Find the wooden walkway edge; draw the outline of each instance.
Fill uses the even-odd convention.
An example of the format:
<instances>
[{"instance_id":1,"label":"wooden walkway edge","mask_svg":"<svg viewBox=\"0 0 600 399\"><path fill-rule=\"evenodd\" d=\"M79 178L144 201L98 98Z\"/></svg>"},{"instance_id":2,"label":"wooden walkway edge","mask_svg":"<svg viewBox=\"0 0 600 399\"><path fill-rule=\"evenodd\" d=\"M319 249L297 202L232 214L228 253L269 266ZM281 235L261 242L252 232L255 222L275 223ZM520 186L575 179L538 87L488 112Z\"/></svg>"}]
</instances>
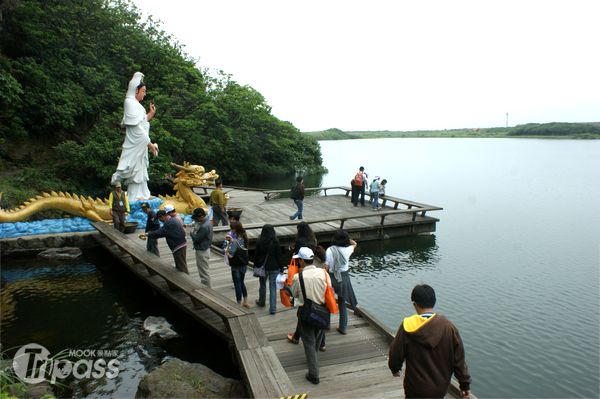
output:
<instances>
[{"instance_id":1,"label":"wooden walkway edge","mask_svg":"<svg viewBox=\"0 0 600 399\"><path fill-rule=\"evenodd\" d=\"M234 343L233 347L237 357L247 390L251 397L260 398L275 398L289 395L294 389L286 373L273 350L269 345L261 326L253 312L239 306L229 299L199 283L187 274L177 271L157 257L132 242L131 238L123 234L104 222L92 222L93 226L106 238L122 252L130 257L131 261L128 266L139 276L149 282L161 278L167 286L167 290L155 281L151 284L167 297L176 298L178 303L192 302L184 307L197 320L210 327L204 318L207 314L198 312L207 309L221 319ZM223 335L223 331L216 325L212 329ZM145 268L145 273L141 270Z\"/></svg>"}]
</instances>

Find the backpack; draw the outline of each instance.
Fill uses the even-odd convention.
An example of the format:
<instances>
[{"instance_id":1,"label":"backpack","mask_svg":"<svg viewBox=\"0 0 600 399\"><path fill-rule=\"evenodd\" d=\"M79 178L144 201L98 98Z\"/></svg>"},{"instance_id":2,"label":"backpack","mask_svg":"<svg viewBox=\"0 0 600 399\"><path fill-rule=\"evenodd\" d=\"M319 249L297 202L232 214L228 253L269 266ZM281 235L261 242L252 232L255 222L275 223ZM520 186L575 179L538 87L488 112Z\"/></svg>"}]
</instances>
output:
<instances>
[{"instance_id":1,"label":"backpack","mask_svg":"<svg viewBox=\"0 0 600 399\"><path fill-rule=\"evenodd\" d=\"M249 262L248 249L243 246L243 238L236 241L237 248L233 256L229 260L229 265L232 267L236 267L247 266Z\"/></svg>"},{"instance_id":2,"label":"backpack","mask_svg":"<svg viewBox=\"0 0 600 399\"><path fill-rule=\"evenodd\" d=\"M298 185L299 184L297 184L293 186L290 191L290 198L294 200L296 200L300 199L300 191Z\"/></svg>"},{"instance_id":3,"label":"backpack","mask_svg":"<svg viewBox=\"0 0 600 399\"><path fill-rule=\"evenodd\" d=\"M363 184L363 176L362 172L357 172L353 180L353 184L356 186L362 186Z\"/></svg>"}]
</instances>

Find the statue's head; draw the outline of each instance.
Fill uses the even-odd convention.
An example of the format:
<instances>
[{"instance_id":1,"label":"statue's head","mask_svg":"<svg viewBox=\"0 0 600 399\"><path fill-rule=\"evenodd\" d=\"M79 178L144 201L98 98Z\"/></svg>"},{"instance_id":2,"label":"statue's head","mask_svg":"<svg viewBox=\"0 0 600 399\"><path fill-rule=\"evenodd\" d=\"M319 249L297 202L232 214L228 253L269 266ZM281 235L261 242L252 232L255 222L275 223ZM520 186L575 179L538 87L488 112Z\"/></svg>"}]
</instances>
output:
<instances>
[{"instance_id":1,"label":"statue's head","mask_svg":"<svg viewBox=\"0 0 600 399\"><path fill-rule=\"evenodd\" d=\"M144 98L146 94L146 88L145 83L141 82L136 88L135 97L138 102L141 102Z\"/></svg>"}]
</instances>

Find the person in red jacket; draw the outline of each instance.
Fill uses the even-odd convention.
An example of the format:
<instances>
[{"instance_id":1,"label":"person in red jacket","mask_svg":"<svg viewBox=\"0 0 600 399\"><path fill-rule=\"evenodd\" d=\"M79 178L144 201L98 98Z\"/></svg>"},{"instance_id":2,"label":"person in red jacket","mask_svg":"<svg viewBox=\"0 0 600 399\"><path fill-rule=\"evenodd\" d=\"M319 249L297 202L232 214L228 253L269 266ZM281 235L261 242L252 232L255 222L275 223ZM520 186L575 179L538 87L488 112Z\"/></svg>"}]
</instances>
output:
<instances>
[{"instance_id":1,"label":"person in red jacket","mask_svg":"<svg viewBox=\"0 0 600 399\"><path fill-rule=\"evenodd\" d=\"M462 399L468 399L471 380L466 362L463 344L457 329L445 316L432 312L436 301L435 291L428 285L423 284L415 286L410 297L417 314L404 319L398 330L389 350L389 358L388 365L394 377L399 377L403 362L407 362L404 380L405 398L442 398L446 395L450 382L452 374L459 380Z\"/></svg>"}]
</instances>

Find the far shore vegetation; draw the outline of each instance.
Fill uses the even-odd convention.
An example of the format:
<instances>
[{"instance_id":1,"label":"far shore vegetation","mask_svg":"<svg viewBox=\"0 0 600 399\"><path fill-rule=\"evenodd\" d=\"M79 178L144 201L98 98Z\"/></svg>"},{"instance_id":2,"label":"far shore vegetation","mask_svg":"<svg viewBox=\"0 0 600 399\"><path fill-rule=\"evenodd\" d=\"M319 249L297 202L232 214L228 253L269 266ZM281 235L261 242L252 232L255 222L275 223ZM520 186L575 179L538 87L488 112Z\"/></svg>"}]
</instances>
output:
<instances>
[{"instance_id":1,"label":"far shore vegetation","mask_svg":"<svg viewBox=\"0 0 600 399\"><path fill-rule=\"evenodd\" d=\"M328 129L323 131L305 132L303 133L319 140L335 140L381 138L465 138L543 138L566 139L600 139L600 122L586 123L555 123L539 124L533 123L509 127L479 128L471 128L440 130L394 131L345 131L335 128Z\"/></svg>"}]
</instances>

